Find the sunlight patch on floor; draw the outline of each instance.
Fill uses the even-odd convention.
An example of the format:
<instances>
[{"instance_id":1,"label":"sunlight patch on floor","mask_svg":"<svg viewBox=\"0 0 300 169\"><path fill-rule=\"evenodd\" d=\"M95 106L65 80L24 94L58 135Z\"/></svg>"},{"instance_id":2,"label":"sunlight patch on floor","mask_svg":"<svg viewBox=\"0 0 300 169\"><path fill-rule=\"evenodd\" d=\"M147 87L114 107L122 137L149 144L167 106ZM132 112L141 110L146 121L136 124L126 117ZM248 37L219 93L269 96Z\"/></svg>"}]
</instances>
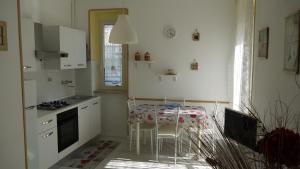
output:
<instances>
[{"instance_id":1,"label":"sunlight patch on floor","mask_svg":"<svg viewBox=\"0 0 300 169\"><path fill-rule=\"evenodd\" d=\"M187 167L188 164L180 162L175 166L173 163L167 163L151 161L144 161L146 162L138 161L131 160L129 159L118 158L109 161L104 168L109 169L154 169L152 168L159 169L171 169L169 168L175 169L173 168L180 169L191 169L189 168L198 169L211 169L211 167L205 166L198 166L194 164L193 163L192 167Z\"/></svg>"}]
</instances>

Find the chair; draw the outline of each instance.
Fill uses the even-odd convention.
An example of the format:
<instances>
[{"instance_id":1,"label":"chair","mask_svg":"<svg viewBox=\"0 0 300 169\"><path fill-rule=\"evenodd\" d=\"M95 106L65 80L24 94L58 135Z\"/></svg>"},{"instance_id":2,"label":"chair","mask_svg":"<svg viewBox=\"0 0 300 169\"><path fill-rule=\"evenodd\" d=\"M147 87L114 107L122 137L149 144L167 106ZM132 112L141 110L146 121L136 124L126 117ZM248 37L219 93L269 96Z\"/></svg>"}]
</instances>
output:
<instances>
[{"instance_id":1,"label":"chair","mask_svg":"<svg viewBox=\"0 0 300 169\"><path fill-rule=\"evenodd\" d=\"M175 103L174 100L170 99L167 99L166 95L164 98L164 104L179 104L180 102L180 105L185 106L186 104L186 99L185 98L176 100L175 99Z\"/></svg>"},{"instance_id":2,"label":"chair","mask_svg":"<svg viewBox=\"0 0 300 169\"><path fill-rule=\"evenodd\" d=\"M174 139L175 141L175 143L174 162L176 166L177 150L177 140L180 136L180 132L178 124L179 117L181 113L181 111L179 107L178 106L176 114L172 113L167 113L158 117L158 114L156 108L155 109L155 115L156 133L156 159L158 162L159 153L162 149L162 143L163 139ZM160 123L159 121L164 118L168 118L170 116L175 116L176 122L175 120L174 124L164 125L166 124L158 124Z\"/></svg>"},{"instance_id":3,"label":"chair","mask_svg":"<svg viewBox=\"0 0 300 169\"><path fill-rule=\"evenodd\" d=\"M213 125L208 128L201 129L199 130L198 128L192 127L189 128L189 132L196 134L197 137L198 135L198 138L202 138L200 137L206 135L211 135L213 137L214 132L216 129L215 124L211 124ZM217 101L216 100L214 107L213 113L210 115L208 120L210 123L214 123L213 118L217 118L218 114L218 109L219 105ZM189 142L189 154L191 150L191 139ZM214 137L212 140L215 141ZM201 146L199 142L199 147ZM192 136L191 134L188 135Z\"/></svg>"},{"instance_id":4,"label":"chair","mask_svg":"<svg viewBox=\"0 0 300 169\"><path fill-rule=\"evenodd\" d=\"M129 98L127 102L129 111L128 112L129 131L130 143L129 142L130 146L129 144L130 152L132 148L132 139L134 131L136 134L136 124L132 123L130 117L131 119L131 114L134 110L136 106L135 99L133 98ZM144 145L146 142L145 134L148 133L150 133L150 139L151 149L151 153L153 153L153 134L155 129L155 125L153 124L145 123L141 123L140 126L140 132L142 132L144 136Z\"/></svg>"}]
</instances>

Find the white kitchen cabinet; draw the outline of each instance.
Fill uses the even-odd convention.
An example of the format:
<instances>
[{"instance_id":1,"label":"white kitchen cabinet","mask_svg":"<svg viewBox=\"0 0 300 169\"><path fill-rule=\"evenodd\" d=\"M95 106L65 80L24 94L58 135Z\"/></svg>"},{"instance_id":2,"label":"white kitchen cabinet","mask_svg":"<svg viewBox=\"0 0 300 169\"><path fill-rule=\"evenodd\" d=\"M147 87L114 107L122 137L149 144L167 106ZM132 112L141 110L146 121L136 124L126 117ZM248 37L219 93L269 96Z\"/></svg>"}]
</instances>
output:
<instances>
[{"instance_id":1,"label":"white kitchen cabinet","mask_svg":"<svg viewBox=\"0 0 300 169\"><path fill-rule=\"evenodd\" d=\"M101 132L101 102L100 97L97 97L97 98L90 101L91 106L90 113L90 137L92 138L100 134Z\"/></svg>"},{"instance_id":2,"label":"white kitchen cabinet","mask_svg":"<svg viewBox=\"0 0 300 169\"><path fill-rule=\"evenodd\" d=\"M39 169L47 169L51 166L57 162L58 158L58 150L57 131L57 127L50 129L38 135L38 140L39 158Z\"/></svg>"},{"instance_id":3,"label":"white kitchen cabinet","mask_svg":"<svg viewBox=\"0 0 300 169\"><path fill-rule=\"evenodd\" d=\"M36 67L35 48L35 44L34 25L34 21L33 23L32 19L26 18L22 18L21 21L22 45L23 63L23 68L24 72L36 71Z\"/></svg>"},{"instance_id":4,"label":"white kitchen cabinet","mask_svg":"<svg viewBox=\"0 0 300 169\"><path fill-rule=\"evenodd\" d=\"M86 43L85 32L80 30L62 26L43 26L43 32L44 48L45 56L44 60L46 69L69 69L86 68Z\"/></svg>"},{"instance_id":5,"label":"white kitchen cabinet","mask_svg":"<svg viewBox=\"0 0 300 169\"><path fill-rule=\"evenodd\" d=\"M98 97L87 101L83 103L78 106L78 110L79 128L79 145L83 145L94 137L100 134L101 130L101 102L100 97Z\"/></svg>"},{"instance_id":6,"label":"white kitchen cabinet","mask_svg":"<svg viewBox=\"0 0 300 169\"><path fill-rule=\"evenodd\" d=\"M37 100L36 81L34 80L25 80L24 83L25 103L25 112L26 128L25 126L26 132L26 141L27 155L27 159L28 169L38 169L39 164L38 153L38 147L37 126L35 125L37 120L37 107L36 109Z\"/></svg>"},{"instance_id":7,"label":"white kitchen cabinet","mask_svg":"<svg viewBox=\"0 0 300 169\"><path fill-rule=\"evenodd\" d=\"M88 141L89 141L90 137L90 111L91 105L90 107L90 102L84 102L78 106L78 117L79 135L79 146L83 145L84 144Z\"/></svg>"}]
</instances>

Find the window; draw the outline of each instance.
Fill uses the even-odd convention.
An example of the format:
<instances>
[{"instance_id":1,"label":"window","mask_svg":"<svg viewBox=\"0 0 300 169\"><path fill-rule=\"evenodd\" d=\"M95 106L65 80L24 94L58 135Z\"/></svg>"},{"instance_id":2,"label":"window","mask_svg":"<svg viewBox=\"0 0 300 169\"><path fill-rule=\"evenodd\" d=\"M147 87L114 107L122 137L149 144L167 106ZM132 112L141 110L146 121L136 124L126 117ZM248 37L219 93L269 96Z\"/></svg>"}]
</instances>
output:
<instances>
[{"instance_id":1,"label":"window","mask_svg":"<svg viewBox=\"0 0 300 169\"><path fill-rule=\"evenodd\" d=\"M109 43L109 36L112 29L117 19L118 15L124 13L128 13L127 9L117 8L119 9L93 9L89 11L90 45L90 52L91 60L94 65L92 68L94 69L94 76L93 86L95 91L109 93L120 93L127 92L128 88L128 45L115 44Z\"/></svg>"},{"instance_id":2,"label":"window","mask_svg":"<svg viewBox=\"0 0 300 169\"><path fill-rule=\"evenodd\" d=\"M122 68L122 61L123 63L122 54L122 45L118 44L113 44L109 43L109 36L111 31L113 27L113 25L104 25L103 32L104 33L103 37L104 42L102 43L104 44L103 49L104 78L104 82L105 86L121 86L123 85Z\"/></svg>"}]
</instances>

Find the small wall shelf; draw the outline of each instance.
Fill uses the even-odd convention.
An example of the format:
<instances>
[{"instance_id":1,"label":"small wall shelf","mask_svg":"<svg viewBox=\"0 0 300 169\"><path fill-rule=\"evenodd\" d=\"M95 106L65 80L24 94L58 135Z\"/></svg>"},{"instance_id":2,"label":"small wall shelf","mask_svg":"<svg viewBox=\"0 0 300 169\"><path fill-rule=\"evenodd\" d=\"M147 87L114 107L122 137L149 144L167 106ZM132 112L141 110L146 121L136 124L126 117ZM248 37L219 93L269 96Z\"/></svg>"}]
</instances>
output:
<instances>
[{"instance_id":1,"label":"small wall shelf","mask_svg":"<svg viewBox=\"0 0 300 169\"><path fill-rule=\"evenodd\" d=\"M160 74L159 77L160 82L161 81L167 79L172 79L173 81L177 81L179 75L177 73L176 75L172 75Z\"/></svg>"},{"instance_id":2,"label":"small wall shelf","mask_svg":"<svg viewBox=\"0 0 300 169\"><path fill-rule=\"evenodd\" d=\"M139 63L140 64L141 63L148 64L149 68L151 68L151 65L156 62L153 60L149 61L141 60L139 61L134 61L135 66L137 67Z\"/></svg>"}]
</instances>

